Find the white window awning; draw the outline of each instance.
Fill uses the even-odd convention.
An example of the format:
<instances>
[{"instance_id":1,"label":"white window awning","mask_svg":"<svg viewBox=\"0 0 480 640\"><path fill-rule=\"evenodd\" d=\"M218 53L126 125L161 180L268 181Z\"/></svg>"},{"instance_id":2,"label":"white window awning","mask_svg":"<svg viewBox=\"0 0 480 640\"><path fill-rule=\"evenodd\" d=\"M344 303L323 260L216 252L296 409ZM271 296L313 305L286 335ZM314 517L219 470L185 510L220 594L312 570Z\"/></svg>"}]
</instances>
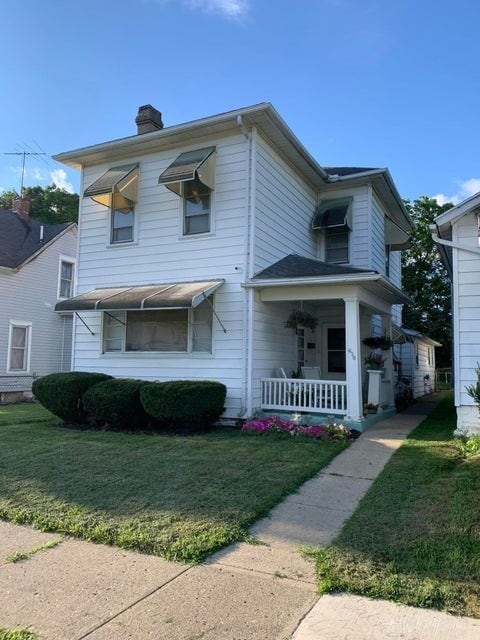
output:
<instances>
[{"instance_id":1,"label":"white window awning","mask_svg":"<svg viewBox=\"0 0 480 640\"><path fill-rule=\"evenodd\" d=\"M222 280L205 281L186 283L176 283L139 286L128 286L93 290L57 303L54 310L60 312L71 311L108 311L131 310L155 310L195 308L206 298L214 292L225 282Z\"/></svg>"},{"instance_id":2,"label":"white window awning","mask_svg":"<svg viewBox=\"0 0 480 640\"><path fill-rule=\"evenodd\" d=\"M112 208L119 211L130 210L138 200L138 163L134 163L110 168L110 169L88 187L84 192L84 197L90 197L96 202L107 207Z\"/></svg>"},{"instance_id":3,"label":"white window awning","mask_svg":"<svg viewBox=\"0 0 480 640\"><path fill-rule=\"evenodd\" d=\"M397 251L409 248L411 245L410 232L401 228L397 223L387 216L385 218L385 245L388 245L392 251Z\"/></svg>"},{"instance_id":4,"label":"white window awning","mask_svg":"<svg viewBox=\"0 0 480 640\"><path fill-rule=\"evenodd\" d=\"M352 228L351 213L353 197L345 197L343 198L338 198L322 200L319 205L315 213L312 223L312 229L348 228Z\"/></svg>"},{"instance_id":5,"label":"white window awning","mask_svg":"<svg viewBox=\"0 0 480 640\"><path fill-rule=\"evenodd\" d=\"M166 168L159 177L158 183L163 184L178 195L181 195L181 184L185 182L198 180L204 185L213 191L215 184L215 146L182 153L178 156L175 161Z\"/></svg>"}]
</instances>

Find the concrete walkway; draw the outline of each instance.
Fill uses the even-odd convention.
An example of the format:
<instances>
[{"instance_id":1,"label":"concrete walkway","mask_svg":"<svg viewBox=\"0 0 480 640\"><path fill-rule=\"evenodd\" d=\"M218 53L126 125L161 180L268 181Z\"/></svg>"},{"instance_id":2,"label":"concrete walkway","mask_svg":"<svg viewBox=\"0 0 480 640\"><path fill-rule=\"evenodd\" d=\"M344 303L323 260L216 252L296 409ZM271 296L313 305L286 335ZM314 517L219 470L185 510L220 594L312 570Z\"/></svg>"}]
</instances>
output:
<instances>
[{"instance_id":1,"label":"concrete walkway","mask_svg":"<svg viewBox=\"0 0 480 640\"><path fill-rule=\"evenodd\" d=\"M409 640L480 639L480 621L458 618L432 611L420 610L343 594L319 598L315 593L314 566L297 551L300 546L327 545L332 541L393 452L412 429L428 414L437 398L432 397L379 424L364 434L317 476L275 508L268 517L256 523L251 532L262 544L236 544L214 555L203 565L191 567L136 553L80 541L0 522L0 628L29 627L47 640L201 640L372 640L390 638ZM18 552L32 552L29 558L17 563L7 562L8 556ZM48 542L59 542L55 547L41 550Z\"/></svg>"}]
</instances>

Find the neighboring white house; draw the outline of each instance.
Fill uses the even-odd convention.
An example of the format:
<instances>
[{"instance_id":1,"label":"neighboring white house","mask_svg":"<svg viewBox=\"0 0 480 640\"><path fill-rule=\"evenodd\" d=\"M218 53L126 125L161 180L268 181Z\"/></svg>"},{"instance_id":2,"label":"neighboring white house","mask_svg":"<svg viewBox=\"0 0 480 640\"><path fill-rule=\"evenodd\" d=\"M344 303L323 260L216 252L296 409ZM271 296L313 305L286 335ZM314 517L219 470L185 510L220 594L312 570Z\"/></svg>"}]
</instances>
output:
<instances>
[{"instance_id":1,"label":"neighboring white house","mask_svg":"<svg viewBox=\"0 0 480 640\"><path fill-rule=\"evenodd\" d=\"M0 208L0 402L15 401L29 395L33 378L53 372L70 370L72 342L72 313L61 315L54 311L55 303L72 295L75 275L76 251L76 224L47 225L28 217L28 199L18 199L14 205L14 212Z\"/></svg>"},{"instance_id":2,"label":"neighboring white house","mask_svg":"<svg viewBox=\"0 0 480 640\"><path fill-rule=\"evenodd\" d=\"M444 263L452 280L453 287L452 308L453 322L454 388L457 413L457 432L462 433L480 433L480 416L472 398L466 392L466 386L477 384L476 370L480 361L480 193L478 193L437 217L431 228L432 234Z\"/></svg>"},{"instance_id":3,"label":"neighboring white house","mask_svg":"<svg viewBox=\"0 0 480 640\"><path fill-rule=\"evenodd\" d=\"M399 367L398 376L401 379L397 390L403 390L405 387L401 380L408 380L408 385L412 393L413 398L415 398L432 393L435 385L435 347L441 346L440 343L412 329L403 326L400 328L396 327L398 336L394 348Z\"/></svg>"},{"instance_id":4,"label":"neighboring white house","mask_svg":"<svg viewBox=\"0 0 480 640\"><path fill-rule=\"evenodd\" d=\"M245 418L259 408L317 412L341 416L362 429L367 377L364 359L370 351L361 341L373 332L390 335L392 323L401 324L401 305L409 301L402 291L400 250L407 246L412 223L387 169L320 167L269 103L264 103L164 129L160 113L148 104L138 110L137 135L59 154L55 159L81 171L81 187L77 297L57 304L57 311L75 311L73 368L152 380L189 379L217 379L228 386L225 417ZM379 398L381 406L393 406L393 357L387 357ZM308 319L294 330L286 325L293 311L314 316L314 330L308 329ZM314 365L320 379L294 380L289 374Z\"/></svg>"}]
</instances>

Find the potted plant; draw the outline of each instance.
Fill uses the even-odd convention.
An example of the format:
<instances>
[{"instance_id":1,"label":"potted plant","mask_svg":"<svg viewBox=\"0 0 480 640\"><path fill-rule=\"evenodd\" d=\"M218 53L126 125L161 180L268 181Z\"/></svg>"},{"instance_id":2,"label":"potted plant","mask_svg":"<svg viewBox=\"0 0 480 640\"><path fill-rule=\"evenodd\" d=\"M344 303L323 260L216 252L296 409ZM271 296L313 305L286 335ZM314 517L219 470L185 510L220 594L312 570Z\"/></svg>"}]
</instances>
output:
<instances>
[{"instance_id":1,"label":"potted plant","mask_svg":"<svg viewBox=\"0 0 480 640\"><path fill-rule=\"evenodd\" d=\"M285 327L290 328L296 329L299 327L303 327L310 328L312 332L315 330L318 324L318 319L310 313L300 310L293 310L288 318L285 323Z\"/></svg>"},{"instance_id":2,"label":"potted plant","mask_svg":"<svg viewBox=\"0 0 480 640\"><path fill-rule=\"evenodd\" d=\"M378 404L369 403L364 405L364 414L376 414L378 411Z\"/></svg>"},{"instance_id":3,"label":"potted plant","mask_svg":"<svg viewBox=\"0 0 480 640\"><path fill-rule=\"evenodd\" d=\"M377 370L382 369L385 363L385 359L384 359L383 355L377 353L371 352L365 359L365 363L368 369Z\"/></svg>"},{"instance_id":4,"label":"potted plant","mask_svg":"<svg viewBox=\"0 0 480 640\"><path fill-rule=\"evenodd\" d=\"M384 334L383 336L374 336L368 337L363 340L363 344L373 349L378 348L387 351L392 347L393 343L392 339L388 337Z\"/></svg>"}]
</instances>

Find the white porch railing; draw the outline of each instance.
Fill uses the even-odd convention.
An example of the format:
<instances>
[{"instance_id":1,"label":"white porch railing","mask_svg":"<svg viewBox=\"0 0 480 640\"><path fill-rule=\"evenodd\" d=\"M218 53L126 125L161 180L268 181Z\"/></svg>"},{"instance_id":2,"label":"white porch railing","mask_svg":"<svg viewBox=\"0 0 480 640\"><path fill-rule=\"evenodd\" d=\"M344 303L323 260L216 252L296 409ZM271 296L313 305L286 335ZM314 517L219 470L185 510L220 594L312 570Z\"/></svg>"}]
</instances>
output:
<instances>
[{"instance_id":1,"label":"white porch railing","mask_svg":"<svg viewBox=\"0 0 480 640\"><path fill-rule=\"evenodd\" d=\"M346 381L340 381L274 378L266 378L261 380L262 391L261 408L286 411L301 411L305 412L334 414L345 415L347 407Z\"/></svg>"}]
</instances>

